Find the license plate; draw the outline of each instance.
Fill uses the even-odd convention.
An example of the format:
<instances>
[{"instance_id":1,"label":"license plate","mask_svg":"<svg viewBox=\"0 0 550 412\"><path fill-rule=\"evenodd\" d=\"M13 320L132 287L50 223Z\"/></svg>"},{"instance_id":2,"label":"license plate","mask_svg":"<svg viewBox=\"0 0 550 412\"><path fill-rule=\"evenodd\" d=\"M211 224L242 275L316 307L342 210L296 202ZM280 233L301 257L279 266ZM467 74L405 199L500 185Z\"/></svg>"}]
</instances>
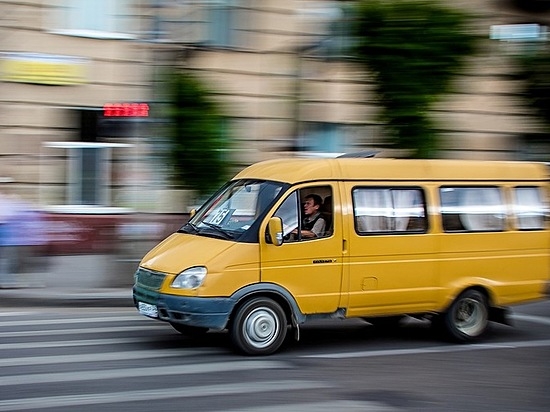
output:
<instances>
[{"instance_id":1,"label":"license plate","mask_svg":"<svg viewBox=\"0 0 550 412\"><path fill-rule=\"evenodd\" d=\"M158 310L156 306L155 305L147 304L149 303L138 302L138 310L140 314L151 317L158 318Z\"/></svg>"}]
</instances>

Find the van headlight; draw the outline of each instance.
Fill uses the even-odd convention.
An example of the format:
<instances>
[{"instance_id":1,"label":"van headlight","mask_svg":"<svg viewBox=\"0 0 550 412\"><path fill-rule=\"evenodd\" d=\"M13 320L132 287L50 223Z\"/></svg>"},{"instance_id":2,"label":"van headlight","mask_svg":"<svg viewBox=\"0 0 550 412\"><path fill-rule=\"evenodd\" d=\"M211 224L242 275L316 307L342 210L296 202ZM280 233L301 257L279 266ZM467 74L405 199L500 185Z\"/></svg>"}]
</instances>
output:
<instances>
[{"instance_id":1,"label":"van headlight","mask_svg":"<svg viewBox=\"0 0 550 412\"><path fill-rule=\"evenodd\" d=\"M175 288L184 289L192 289L197 288L202 285L203 282L207 273L206 267L193 267L185 270L180 273L172 282L171 287Z\"/></svg>"}]
</instances>

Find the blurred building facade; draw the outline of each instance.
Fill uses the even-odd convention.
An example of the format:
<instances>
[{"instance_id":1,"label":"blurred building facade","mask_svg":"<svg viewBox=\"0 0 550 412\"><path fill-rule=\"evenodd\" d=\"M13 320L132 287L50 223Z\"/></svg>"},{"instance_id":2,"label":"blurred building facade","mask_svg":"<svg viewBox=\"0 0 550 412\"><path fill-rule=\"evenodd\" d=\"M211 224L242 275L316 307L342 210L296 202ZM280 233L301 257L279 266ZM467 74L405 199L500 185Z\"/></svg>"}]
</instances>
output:
<instances>
[{"instance_id":1,"label":"blurred building facade","mask_svg":"<svg viewBox=\"0 0 550 412\"><path fill-rule=\"evenodd\" d=\"M227 138L232 143L228 158L236 170L257 161L275 157L337 153L380 148L384 143L383 129L377 119L377 106L368 76L346 56L346 24L334 25L343 18L342 8L350 1L294 0L10 0L0 2L0 184L26 198L55 211L115 213L133 210L152 212L183 212L184 201L171 190L161 158L156 155L163 141L157 107L162 102L161 75L166 67L183 66L204 80L227 119ZM514 71L511 57L526 44L502 36L491 39L491 27L531 22L544 29L550 21L550 11L524 11L515 0L456 0L452 6L464 8L476 16L474 30L487 40L464 74L457 78L457 89L432 111L444 135L441 157L458 158L549 160L547 145L540 145L543 128L522 99L519 82L509 75ZM386 149L380 155L400 155Z\"/></svg>"}]
</instances>

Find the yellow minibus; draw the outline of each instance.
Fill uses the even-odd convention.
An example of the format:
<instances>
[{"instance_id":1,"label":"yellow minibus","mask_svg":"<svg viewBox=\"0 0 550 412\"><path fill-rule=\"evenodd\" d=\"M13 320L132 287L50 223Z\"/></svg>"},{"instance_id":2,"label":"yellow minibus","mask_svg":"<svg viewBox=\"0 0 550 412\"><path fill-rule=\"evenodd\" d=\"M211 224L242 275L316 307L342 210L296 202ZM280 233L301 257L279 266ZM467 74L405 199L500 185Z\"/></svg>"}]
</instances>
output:
<instances>
[{"instance_id":1,"label":"yellow minibus","mask_svg":"<svg viewBox=\"0 0 550 412\"><path fill-rule=\"evenodd\" d=\"M134 302L139 313L168 323L180 333L191 335L213 330L227 330L233 345L239 352L250 355L267 355L278 350L291 329L298 338L300 325L311 320L359 318L376 325L396 323L405 316L431 320L457 342L475 342L484 335L490 321L506 323L509 306L546 299L550 292L550 239L547 222L548 171L543 163L448 160L417 160L343 157L318 159L283 159L260 162L241 171L192 214L188 222L145 255L136 271L133 292Z\"/></svg>"}]
</instances>

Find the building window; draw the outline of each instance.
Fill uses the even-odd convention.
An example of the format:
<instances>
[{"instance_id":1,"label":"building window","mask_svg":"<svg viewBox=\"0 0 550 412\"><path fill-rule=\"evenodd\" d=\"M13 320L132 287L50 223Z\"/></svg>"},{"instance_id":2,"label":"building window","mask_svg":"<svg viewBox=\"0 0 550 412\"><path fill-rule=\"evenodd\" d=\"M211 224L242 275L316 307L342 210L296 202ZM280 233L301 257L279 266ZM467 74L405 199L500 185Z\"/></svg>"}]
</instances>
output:
<instances>
[{"instance_id":1,"label":"building window","mask_svg":"<svg viewBox=\"0 0 550 412\"><path fill-rule=\"evenodd\" d=\"M243 36L246 30L247 21L243 16L244 11L235 5L236 2L231 0L220 0L211 3L208 8L208 34L207 45L214 47L229 48L238 47L243 45Z\"/></svg>"},{"instance_id":2,"label":"building window","mask_svg":"<svg viewBox=\"0 0 550 412\"><path fill-rule=\"evenodd\" d=\"M328 23L328 34L320 41L318 49L315 52L322 57L336 59L344 59L351 58L354 41L351 28L354 23L354 12L352 8L347 6L333 8L329 15L330 19Z\"/></svg>"},{"instance_id":3,"label":"building window","mask_svg":"<svg viewBox=\"0 0 550 412\"><path fill-rule=\"evenodd\" d=\"M70 191L70 200L72 204L97 205L105 205L107 201L107 188L102 186L102 182L109 181L107 171L104 149L99 149L91 147L85 148L73 149L72 160L75 163L72 165L75 172L73 176L78 177L70 186L73 190Z\"/></svg>"},{"instance_id":4,"label":"building window","mask_svg":"<svg viewBox=\"0 0 550 412\"><path fill-rule=\"evenodd\" d=\"M128 0L81 0L77 1L67 0L58 0L54 9L54 20L52 29L57 33L71 35L86 37L109 38L131 38L128 34L131 29L131 5L136 1Z\"/></svg>"},{"instance_id":5,"label":"building window","mask_svg":"<svg viewBox=\"0 0 550 412\"><path fill-rule=\"evenodd\" d=\"M326 153L337 153L342 152L345 144L345 134L340 125L335 123L321 122L306 122L303 126L303 134L301 141L300 149L308 151Z\"/></svg>"},{"instance_id":6,"label":"building window","mask_svg":"<svg viewBox=\"0 0 550 412\"><path fill-rule=\"evenodd\" d=\"M64 150L67 158L67 164L65 184L66 190L63 206L75 207L81 206L92 207L111 207L111 201L112 183L111 179L112 153L113 148L126 148L131 146L127 144L113 143L79 142L49 142L45 143L46 147Z\"/></svg>"}]
</instances>

